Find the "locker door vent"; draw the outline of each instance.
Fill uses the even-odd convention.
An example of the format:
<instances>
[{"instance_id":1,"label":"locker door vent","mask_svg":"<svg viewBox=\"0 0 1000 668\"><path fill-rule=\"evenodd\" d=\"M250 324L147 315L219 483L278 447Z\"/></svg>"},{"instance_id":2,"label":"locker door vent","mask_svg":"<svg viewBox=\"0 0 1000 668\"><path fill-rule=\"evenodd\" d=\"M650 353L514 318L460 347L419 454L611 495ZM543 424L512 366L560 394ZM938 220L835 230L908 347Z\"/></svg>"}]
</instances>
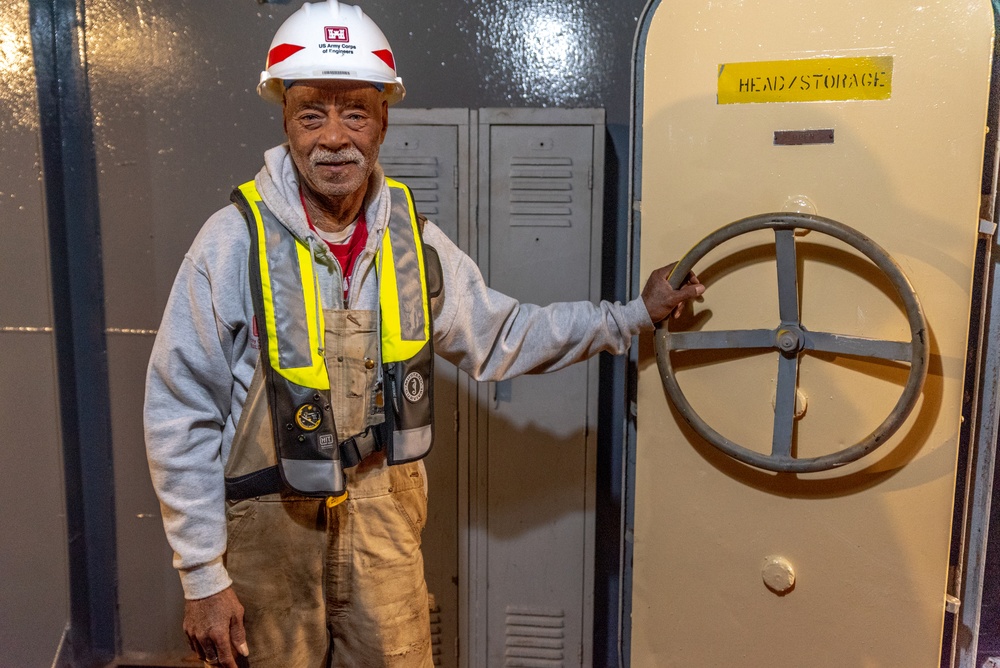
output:
<instances>
[{"instance_id":1,"label":"locker door vent","mask_svg":"<svg viewBox=\"0 0 1000 668\"><path fill-rule=\"evenodd\" d=\"M511 158L509 176L511 203L511 226L570 227L573 213L573 159L569 157L522 157Z\"/></svg>"},{"instance_id":2,"label":"locker door vent","mask_svg":"<svg viewBox=\"0 0 1000 668\"><path fill-rule=\"evenodd\" d=\"M429 609L433 666L438 666L442 665L442 635L441 608L437 604L433 594L429 594Z\"/></svg>"},{"instance_id":3,"label":"locker door vent","mask_svg":"<svg viewBox=\"0 0 1000 668\"><path fill-rule=\"evenodd\" d=\"M380 162L386 175L399 180L411 188L413 193L415 206L419 212L428 216L436 216L439 212L441 169L438 158L433 156L395 156L385 155L380 158Z\"/></svg>"},{"instance_id":4,"label":"locker door vent","mask_svg":"<svg viewBox=\"0 0 1000 668\"><path fill-rule=\"evenodd\" d=\"M528 606L507 606L506 611L506 626L505 659L504 666L508 668L561 668L564 664L564 625L565 612L559 609L539 608Z\"/></svg>"}]
</instances>

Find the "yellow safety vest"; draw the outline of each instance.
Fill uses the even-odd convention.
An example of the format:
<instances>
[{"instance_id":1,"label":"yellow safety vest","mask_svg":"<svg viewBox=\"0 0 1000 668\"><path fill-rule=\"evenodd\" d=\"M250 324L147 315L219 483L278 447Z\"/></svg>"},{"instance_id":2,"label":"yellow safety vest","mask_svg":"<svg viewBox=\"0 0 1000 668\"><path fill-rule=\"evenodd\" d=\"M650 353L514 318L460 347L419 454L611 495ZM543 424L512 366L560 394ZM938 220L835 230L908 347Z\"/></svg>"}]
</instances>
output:
<instances>
[{"instance_id":1,"label":"yellow safety vest","mask_svg":"<svg viewBox=\"0 0 1000 668\"><path fill-rule=\"evenodd\" d=\"M330 381L323 353L324 316L310 247L294 236L264 204L252 180L233 191L232 199L244 216L251 236L250 283L261 344L267 395L281 480L296 493L317 496L336 496L344 493L343 467L331 404ZM433 348L428 269L434 284L440 284L440 266L431 248L423 245L420 226L410 190L403 184L387 178L391 200L389 223L376 258L381 320L381 347L386 415L385 423L372 428L377 446L385 449L391 465L419 459L427 455L433 442L432 416Z\"/></svg>"}]
</instances>

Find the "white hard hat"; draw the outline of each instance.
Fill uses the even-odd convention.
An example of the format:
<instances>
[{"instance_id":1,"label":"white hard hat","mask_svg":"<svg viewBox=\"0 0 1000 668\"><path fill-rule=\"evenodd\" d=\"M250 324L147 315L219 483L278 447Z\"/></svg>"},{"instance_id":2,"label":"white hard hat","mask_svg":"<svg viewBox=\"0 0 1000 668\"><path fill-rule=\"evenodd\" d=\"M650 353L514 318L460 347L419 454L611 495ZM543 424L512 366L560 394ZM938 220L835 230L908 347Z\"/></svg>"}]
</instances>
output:
<instances>
[{"instance_id":1,"label":"white hard hat","mask_svg":"<svg viewBox=\"0 0 1000 668\"><path fill-rule=\"evenodd\" d=\"M257 91L263 99L282 104L285 83L300 79L336 79L369 82L384 88L390 106L403 99L405 92L401 77L396 76L394 57L385 36L375 23L356 6L341 3L336 0L327 0L323 2L305 3L280 26L273 39Z\"/></svg>"}]
</instances>

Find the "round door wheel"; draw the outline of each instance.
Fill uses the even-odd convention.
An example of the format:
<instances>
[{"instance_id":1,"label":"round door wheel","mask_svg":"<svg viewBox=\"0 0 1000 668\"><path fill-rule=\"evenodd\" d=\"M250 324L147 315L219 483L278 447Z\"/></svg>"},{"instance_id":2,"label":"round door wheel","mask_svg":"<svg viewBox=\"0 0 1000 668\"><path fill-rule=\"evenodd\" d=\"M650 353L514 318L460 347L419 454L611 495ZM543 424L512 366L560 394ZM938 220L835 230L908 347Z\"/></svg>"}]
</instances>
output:
<instances>
[{"instance_id":1,"label":"round door wheel","mask_svg":"<svg viewBox=\"0 0 1000 668\"><path fill-rule=\"evenodd\" d=\"M676 290L698 261L714 248L738 236L755 231L769 229L774 231L777 268L779 323L775 329L672 332L661 326L656 333L657 364L666 393L684 420L705 440L732 458L754 467L775 472L811 472L833 469L863 457L887 441L902 425L918 400L926 376L929 351L924 316L915 292L896 262L869 237L842 223L818 216L794 213L771 213L748 217L725 226L703 239L677 263L668 280ZM889 415L867 436L851 446L823 456L797 459L791 455L799 359L805 350L909 363L909 373L901 395ZM901 342L808 331L800 322L795 229L810 230L836 238L862 253L889 279L905 309L910 331L910 340ZM778 370L771 452L767 455L745 447L724 437L707 424L693 409L680 388L670 358L670 351L689 350L735 350L740 349L772 349L778 352Z\"/></svg>"}]
</instances>

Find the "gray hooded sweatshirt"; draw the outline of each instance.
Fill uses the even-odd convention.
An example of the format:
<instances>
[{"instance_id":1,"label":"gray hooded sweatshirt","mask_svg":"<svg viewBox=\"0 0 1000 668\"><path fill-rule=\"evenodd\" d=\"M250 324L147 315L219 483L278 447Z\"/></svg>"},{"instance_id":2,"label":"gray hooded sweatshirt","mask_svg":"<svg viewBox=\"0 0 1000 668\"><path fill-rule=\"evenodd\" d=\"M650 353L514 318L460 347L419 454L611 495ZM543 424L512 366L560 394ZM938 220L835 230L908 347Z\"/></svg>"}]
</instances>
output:
<instances>
[{"instance_id":1,"label":"gray hooded sweatshirt","mask_svg":"<svg viewBox=\"0 0 1000 668\"><path fill-rule=\"evenodd\" d=\"M232 584L222 561L227 544L223 470L259 356L257 337L252 334L253 315L248 268L250 238L243 218L233 205L212 215L198 234L178 271L154 345L148 369L144 415L147 452L153 484L160 501L166 533L187 599L205 598ZM478 380L502 380L522 374L554 371L603 351L621 354L639 332L653 327L641 298L626 304L557 303L544 307L522 304L487 287L476 264L430 221L424 229L424 241L438 250L443 270L444 292L432 303L435 351ZM344 308L341 269L324 242L310 230L301 205L297 176L286 145L269 150L254 183L267 206L294 235L312 248L324 308ZM377 168L370 180L364 207L369 234L367 245L356 263L348 300L350 308L378 310L378 293L374 259L389 221L389 194L381 168Z\"/></svg>"}]
</instances>

